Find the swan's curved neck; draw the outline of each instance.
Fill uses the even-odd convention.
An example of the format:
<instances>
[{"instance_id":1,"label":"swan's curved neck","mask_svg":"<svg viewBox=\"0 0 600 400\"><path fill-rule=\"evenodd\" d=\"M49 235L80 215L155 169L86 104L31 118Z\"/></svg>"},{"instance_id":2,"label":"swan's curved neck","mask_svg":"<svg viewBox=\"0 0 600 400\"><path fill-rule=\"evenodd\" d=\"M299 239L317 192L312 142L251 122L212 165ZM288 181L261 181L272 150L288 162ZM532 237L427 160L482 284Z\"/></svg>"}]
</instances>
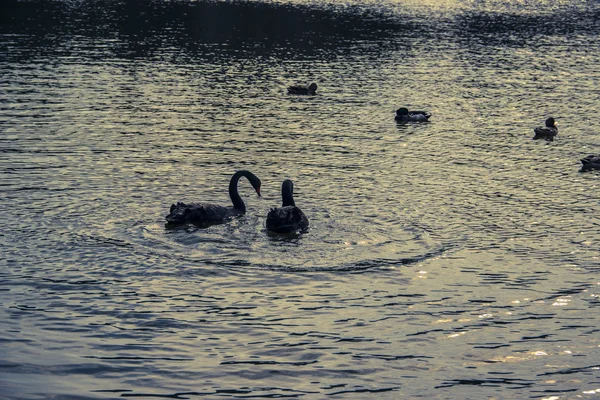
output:
<instances>
[{"instance_id":1,"label":"swan's curved neck","mask_svg":"<svg viewBox=\"0 0 600 400\"><path fill-rule=\"evenodd\" d=\"M293 197L293 186L290 181L290 183L287 182L282 185L282 205L283 207L290 206L295 206L295 203Z\"/></svg>"},{"instance_id":2,"label":"swan's curved neck","mask_svg":"<svg viewBox=\"0 0 600 400\"><path fill-rule=\"evenodd\" d=\"M245 213L246 209L245 205L238 191L238 183L241 176L247 176L246 171L237 171L232 177L229 184L229 194L233 204L233 207L237 210L239 210Z\"/></svg>"}]
</instances>

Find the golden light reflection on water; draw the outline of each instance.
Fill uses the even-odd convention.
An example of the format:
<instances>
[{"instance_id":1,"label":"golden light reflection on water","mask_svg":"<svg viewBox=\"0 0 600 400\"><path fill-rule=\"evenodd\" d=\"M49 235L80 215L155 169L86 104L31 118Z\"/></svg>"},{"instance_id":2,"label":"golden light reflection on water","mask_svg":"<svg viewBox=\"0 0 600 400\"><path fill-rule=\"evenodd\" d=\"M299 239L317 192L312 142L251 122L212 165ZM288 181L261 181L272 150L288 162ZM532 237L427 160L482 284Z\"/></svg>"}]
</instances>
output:
<instances>
[{"instance_id":1,"label":"golden light reflection on water","mask_svg":"<svg viewBox=\"0 0 600 400\"><path fill-rule=\"evenodd\" d=\"M571 296L564 296L557 298L552 304L552 306L563 307L569 305L569 302L570 304L572 300Z\"/></svg>"}]
</instances>

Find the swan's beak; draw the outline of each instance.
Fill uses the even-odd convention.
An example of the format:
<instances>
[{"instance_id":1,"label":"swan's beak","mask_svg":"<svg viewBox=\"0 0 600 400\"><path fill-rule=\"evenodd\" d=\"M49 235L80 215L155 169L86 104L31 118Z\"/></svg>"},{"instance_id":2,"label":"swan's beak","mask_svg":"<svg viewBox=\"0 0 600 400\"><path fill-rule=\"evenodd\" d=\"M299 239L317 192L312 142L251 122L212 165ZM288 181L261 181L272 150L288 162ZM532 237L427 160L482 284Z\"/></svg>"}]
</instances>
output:
<instances>
[{"instance_id":1,"label":"swan's beak","mask_svg":"<svg viewBox=\"0 0 600 400\"><path fill-rule=\"evenodd\" d=\"M257 194L260 198L261 197L260 188L260 187L256 189Z\"/></svg>"}]
</instances>

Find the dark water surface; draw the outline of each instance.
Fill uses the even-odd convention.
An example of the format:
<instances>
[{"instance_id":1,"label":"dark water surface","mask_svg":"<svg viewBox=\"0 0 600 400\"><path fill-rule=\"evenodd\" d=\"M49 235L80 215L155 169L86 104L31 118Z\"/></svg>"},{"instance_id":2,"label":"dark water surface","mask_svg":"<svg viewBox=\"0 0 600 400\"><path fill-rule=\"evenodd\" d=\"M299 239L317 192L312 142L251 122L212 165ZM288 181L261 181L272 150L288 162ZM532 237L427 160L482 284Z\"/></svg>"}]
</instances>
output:
<instances>
[{"instance_id":1,"label":"dark water surface","mask_svg":"<svg viewBox=\"0 0 600 400\"><path fill-rule=\"evenodd\" d=\"M4 1L0 7L0 335L0 399L196 398L515 399L597 399L600 395L599 172L579 173L579 158L600 151L600 3L596 1L330 1L234 2L177 1ZM261 199L244 179L239 186L249 211L243 218L207 228L166 229L164 218L172 201L208 201L228 204L228 179L236 169L250 169L263 180ZM280 203L280 184L287 177L295 181L297 203L309 217L312 225L306 234L284 237L266 234L264 224L268 209ZM401 106L433 112L431 124L395 125L393 111ZM555 142L532 142L533 128L551 114L559 123L559 137ZM287 96L287 85L319 83L317 96Z\"/></svg>"}]
</instances>

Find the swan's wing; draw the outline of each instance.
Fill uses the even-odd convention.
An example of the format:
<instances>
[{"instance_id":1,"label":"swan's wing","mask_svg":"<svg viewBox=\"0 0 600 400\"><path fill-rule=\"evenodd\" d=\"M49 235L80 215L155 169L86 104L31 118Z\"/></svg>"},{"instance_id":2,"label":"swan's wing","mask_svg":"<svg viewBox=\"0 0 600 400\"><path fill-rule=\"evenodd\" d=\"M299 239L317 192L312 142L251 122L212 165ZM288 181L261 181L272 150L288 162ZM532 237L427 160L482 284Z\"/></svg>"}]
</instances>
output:
<instances>
[{"instance_id":1,"label":"swan's wing","mask_svg":"<svg viewBox=\"0 0 600 400\"><path fill-rule=\"evenodd\" d=\"M276 232L283 233L306 229L309 224L308 218L306 216L298 207L292 206L287 206L285 207L271 209L267 216L266 225L267 229Z\"/></svg>"},{"instance_id":2,"label":"swan's wing","mask_svg":"<svg viewBox=\"0 0 600 400\"><path fill-rule=\"evenodd\" d=\"M170 213L166 216L166 220L170 223L191 223L214 222L221 221L227 217L228 209L222 206L214 204L198 203L188 203L188 204L180 202L172 205L170 209Z\"/></svg>"}]
</instances>

